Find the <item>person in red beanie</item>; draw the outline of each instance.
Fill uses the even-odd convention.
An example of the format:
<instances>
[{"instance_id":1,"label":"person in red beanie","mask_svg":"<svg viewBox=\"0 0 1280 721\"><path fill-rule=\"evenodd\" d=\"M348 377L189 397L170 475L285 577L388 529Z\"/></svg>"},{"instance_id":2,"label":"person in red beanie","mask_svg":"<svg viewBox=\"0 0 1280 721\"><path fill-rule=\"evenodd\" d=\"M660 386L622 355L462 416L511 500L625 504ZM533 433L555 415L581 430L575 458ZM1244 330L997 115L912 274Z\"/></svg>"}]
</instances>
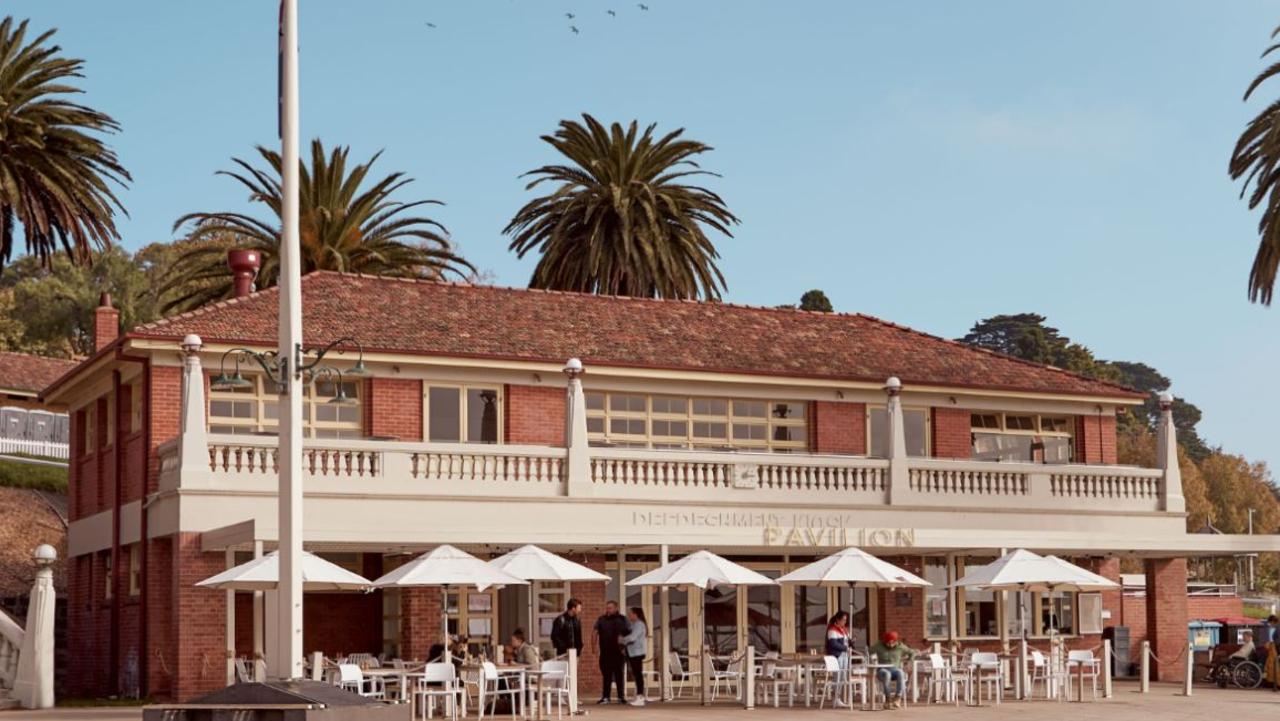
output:
<instances>
[{"instance_id":1,"label":"person in red beanie","mask_svg":"<svg viewBox=\"0 0 1280 721\"><path fill-rule=\"evenodd\" d=\"M887 708L894 709L901 708L906 691L907 679L904 669L905 664L913 660L916 652L900 641L899 634L895 631L888 631L883 635L882 640L870 649L870 653L876 662L885 666L877 669L877 677L880 682Z\"/></svg>"}]
</instances>

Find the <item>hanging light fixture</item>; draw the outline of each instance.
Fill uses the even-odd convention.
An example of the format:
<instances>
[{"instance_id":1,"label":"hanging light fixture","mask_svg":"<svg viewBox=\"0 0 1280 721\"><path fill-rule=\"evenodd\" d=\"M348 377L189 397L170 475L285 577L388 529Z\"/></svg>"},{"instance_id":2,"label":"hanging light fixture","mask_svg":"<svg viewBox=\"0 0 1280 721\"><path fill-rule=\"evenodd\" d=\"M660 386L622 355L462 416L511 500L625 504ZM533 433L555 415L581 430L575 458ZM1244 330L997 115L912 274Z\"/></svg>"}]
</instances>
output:
<instances>
[{"instance_id":1,"label":"hanging light fixture","mask_svg":"<svg viewBox=\"0 0 1280 721\"><path fill-rule=\"evenodd\" d=\"M363 348L353 337L344 337L312 350L298 349L298 357L295 362L305 384L312 385L319 376L330 376L336 388L335 396L327 402L339 405L351 405L357 402L345 393L342 377L363 377L371 375L363 361ZM257 364L279 393L288 393L290 375L287 360L281 359L276 351L257 352L243 347L236 347L224 352L221 361L221 373L210 382L210 390L227 391L254 387L254 381L244 377L241 371L241 363L252 362ZM344 372L338 368L320 363L333 351L340 355L345 352L343 346L353 346L358 354L354 366ZM228 375L227 369L228 358L233 361L234 374Z\"/></svg>"}]
</instances>

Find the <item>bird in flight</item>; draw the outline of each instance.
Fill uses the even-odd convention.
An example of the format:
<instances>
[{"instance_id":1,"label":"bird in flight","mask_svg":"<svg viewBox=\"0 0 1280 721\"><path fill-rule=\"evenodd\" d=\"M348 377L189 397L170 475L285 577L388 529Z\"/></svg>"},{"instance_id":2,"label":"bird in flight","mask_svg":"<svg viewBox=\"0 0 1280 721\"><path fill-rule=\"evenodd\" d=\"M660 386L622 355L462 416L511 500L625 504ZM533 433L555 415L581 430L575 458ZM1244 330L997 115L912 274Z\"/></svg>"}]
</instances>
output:
<instances>
[{"instance_id":1,"label":"bird in flight","mask_svg":"<svg viewBox=\"0 0 1280 721\"><path fill-rule=\"evenodd\" d=\"M570 27L571 31L575 34L580 34L580 33L579 29L575 26L571 25Z\"/></svg>"},{"instance_id":2,"label":"bird in flight","mask_svg":"<svg viewBox=\"0 0 1280 721\"><path fill-rule=\"evenodd\" d=\"M644 11L648 11L649 7L645 4L639 2L638 6L640 10Z\"/></svg>"},{"instance_id":3,"label":"bird in flight","mask_svg":"<svg viewBox=\"0 0 1280 721\"><path fill-rule=\"evenodd\" d=\"M610 16L615 17L616 17L616 11L609 9L611 10L607 10L607 12Z\"/></svg>"},{"instance_id":4,"label":"bird in flight","mask_svg":"<svg viewBox=\"0 0 1280 721\"><path fill-rule=\"evenodd\" d=\"M428 22L426 24L427 27L435 29L437 27L434 23Z\"/></svg>"},{"instance_id":5,"label":"bird in flight","mask_svg":"<svg viewBox=\"0 0 1280 721\"><path fill-rule=\"evenodd\" d=\"M575 18L575 15L572 13L567 13L569 12L565 13L566 18L570 19L571 20Z\"/></svg>"}]
</instances>

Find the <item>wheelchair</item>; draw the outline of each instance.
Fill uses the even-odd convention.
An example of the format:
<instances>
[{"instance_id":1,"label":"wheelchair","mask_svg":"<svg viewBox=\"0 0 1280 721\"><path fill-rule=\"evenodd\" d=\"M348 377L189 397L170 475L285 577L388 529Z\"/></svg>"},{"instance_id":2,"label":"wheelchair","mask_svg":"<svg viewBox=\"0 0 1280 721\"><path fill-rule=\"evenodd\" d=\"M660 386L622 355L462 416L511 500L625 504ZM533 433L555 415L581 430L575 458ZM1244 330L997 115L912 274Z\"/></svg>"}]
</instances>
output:
<instances>
[{"instance_id":1,"label":"wheelchair","mask_svg":"<svg viewBox=\"0 0 1280 721\"><path fill-rule=\"evenodd\" d=\"M1230 657L1239 646L1220 645L1214 649L1213 656L1208 665L1207 679L1221 688L1232 686L1244 689L1255 689L1261 685L1264 677L1262 663L1266 653L1256 651L1250 659Z\"/></svg>"}]
</instances>

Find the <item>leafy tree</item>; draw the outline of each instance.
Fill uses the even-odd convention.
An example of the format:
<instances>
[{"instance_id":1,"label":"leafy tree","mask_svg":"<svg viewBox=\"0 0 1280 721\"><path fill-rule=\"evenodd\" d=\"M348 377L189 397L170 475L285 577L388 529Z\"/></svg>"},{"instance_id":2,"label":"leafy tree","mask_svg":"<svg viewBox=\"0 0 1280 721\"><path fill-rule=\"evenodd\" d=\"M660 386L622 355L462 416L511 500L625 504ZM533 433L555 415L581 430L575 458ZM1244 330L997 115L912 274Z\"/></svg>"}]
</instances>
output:
<instances>
[{"instance_id":1,"label":"leafy tree","mask_svg":"<svg viewBox=\"0 0 1280 721\"><path fill-rule=\"evenodd\" d=\"M61 47L47 43L56 31L50 29L27 43L28 20L15 25L12 16L0 20L0 268L11 259L18 224L22 226L26 248L45 264L61 248L74 263L89 263L92 251L106 248L119 238L114 219L115 211L125 212L111 186L123 186L132 178L99 136L119 130L117 122L108 115L67 99L81 91L69 83L83 75L84 61L60 56Z\"/></svg>"},{"instance_id":2,"label":"leafy tree","mask_svg":"<svg viewBox=\"0 0 1280 721\"><path fill-rule=\"evenodd\" d=\"M111 293L114 306L120 311L122 324L126 329L158 317L154 282L127 251L114 246L98 256L94 264L88 267L74 264L64 257L54 256L47 266L38 258L30 255L20 258L0 273L0 299L7 297L11 303L9 317L21 326L0 334L4 349L62 357L86 356L94 351L94 309L98 306L100 293L104 291Z\"/></svg>"},{"instance_id":3,"label":"leafy tree","mask_svg":"<svg viewBox=\"0 0 1280 721\"><path fill-rule=\"evenodd\" d=\"M1251 301L1271 305L1277 271L1280 264L1280 170L1276 165L1280 159L1280 101L1272 101L1247 124L1237 141L1229 165L1229 175L1234 180L1242 180L1241 197L1248 195L1248 206L1251 210L1263 206L1258 228L1260 239L1248 280L1248 294ZM1256 76L1247 88L1242 99L1246 102L1268 80L1280 73L1280 63L1272 63ZM1272 44L1261 54L1264 59L1280 48L1280 44ZM1273 41L1280 32L1278 27L1272 34Z\"/></svg>"},{"instance_id":4,"label":"leafy tree","mask_svg":"<svg viewBox=\"0 0 1280 721\"><path fill-rule=\"evenodd\" d=\"M1120 383L1135 390L1146 392L1148 397L1141 406L1130 412L1127 417L1154 430L1159 421L1159 410L1157 394L1170 388L1171 380L1147 364L1122 361L1112 361L1107 364L1116 371ZM1203 416L1199 407L1175 395L1172 408L1174 424L1178 432L1178 441L1195 460L1200 461L1209 455L1210 449L1197 430L1197 425Z\"/></svg>"},{"instance_id":5,"label":"leafy tree","mask_svg":"<svg viewBox=\"0 0 1280 721\"><path fill-rule=\"evenodd\" d=\"M823 312L833 312L834 308L825 293L819 289L813 289L803 294L800 300L800 310Z\"/></svg>"},{"instance_id":6,"label":"leafy tree","mask_svg":"<svg viewBox=\"0 0 1280 721\"><path fill-rule=\"evenodd\" d=\"M1208 520L1216 516L1216 512L1209 498L1206 482L1196 462L1181 445L1177 456L1181 473L1187 514L1187 531L1193 531L1203 528ZM1130 432L1120 433L1117 438L1117 461L1121 464L1151 468L1156 466L1156 437L1154 432L1147 428L1138 428Z\"/></svg>"},{"instance_id":7,"label":"leafy tree","mask_svg":"<svg viewBox=\"0 0 1280 721\"><path fill-rule=\"evenodd\" d=\"M405 215L408 211L427 205L443 205L437 200L397 201L391 196L413 180L399 171L386 175L362 190L380 153L348 169L348 148L338 146L327 154L320 140L312 141L310 168L300 161L300 236L302 273L325 270L403 277L440 277L448 273L463 276L474 268L454 253L444 225L424 216ZM263 255L258 287L270 287L278 282L282 159L275 150L256 148L268 167L256 168L241 159L233 159L238 171L219 171L246 186L253 202L265 204L273 216L269 221L237 212L197 212L179 218L173 229L191 226L187 239L192 244L176 259L164 281L165 312L195 307L232 294L232 278L226 267L226 249L232 245L256 249Z\"/></svg>"},{"instance_id":8,"label":"leafy tree","mask_svg":"<svg viewBox=\"0 0 1280 721\"><path fill-rule=\"evenodd\" d=\"M1035 313L1023 313L1010 315L998 315L977 322L966 335L957 340L968 345L987 349L1033 362L1051 365L1102 380L1115 381L1117 374L1109 365L1096 359L1087 347L1073 342L1056 328L1046 325L1046 317Z\"/></svg>"},{"instance_id":9,"label":"leafy tree","mask_svg":"<svg viewBox=\"0 0 1280 721\"><path fill-rule=\"evenodd\" d=\"M639 134L635 120L625 129L618 122L608 128L585 113L582 122L563 120L556 133L541 138L569 160L568 164L542 166L526 174L533 177L526 190L553 183L554 190L523 205L503 231L514 238L509 248L522 258L532 250L541 254L530 281L530 287L627 296L718 299L726 284L716 264L719 254L705 231L706 226L732 238L729 226L738 222L719 195L702 186L686 184L692 178L717 175L701 169L694 158L713 149L704 143L682 138L683 128L655 138L653 124Z\"/></svg>"}]
</instances>

